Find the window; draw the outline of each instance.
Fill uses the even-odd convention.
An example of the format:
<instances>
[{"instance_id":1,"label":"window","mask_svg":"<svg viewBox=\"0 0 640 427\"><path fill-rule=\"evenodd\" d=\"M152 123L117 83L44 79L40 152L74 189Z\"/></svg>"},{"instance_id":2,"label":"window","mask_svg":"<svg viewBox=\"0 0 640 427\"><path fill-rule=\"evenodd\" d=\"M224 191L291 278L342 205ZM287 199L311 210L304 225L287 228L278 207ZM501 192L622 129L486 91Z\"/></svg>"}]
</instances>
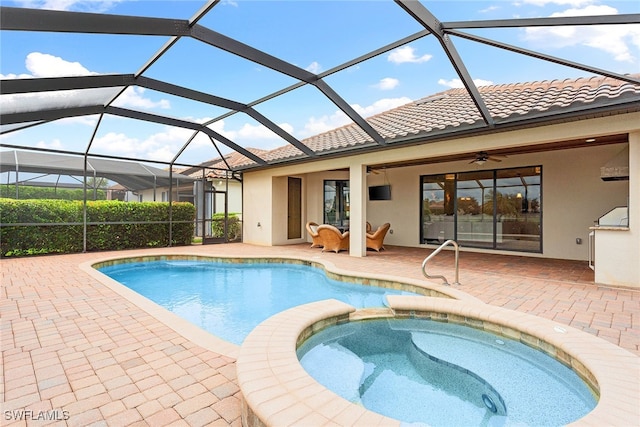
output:
<instances>
[{"instance_id":1,"label":"window","mask_svg":"<svg viewBox=\"0 0 640 427\"><path fill-rule=\"evenodd\" d=\"M324 223L333 225L337 227L343 227L348 228L349 224L349 180L324 180Z\"/></svg>"},{"instance_id":2,"label":"window","mask_svg":"<svg viewBox=\"0 0 640 427\"><path fill-rule=\"evenodd\" d=\"M542 216L541 166L497 170L490 170L423 176L421 178L422 201L421 206L421 243L439 244L449 239L453 239L464 246L483 248L535 252L542 252L541 214Z\"/></svg>"}]
</instances>

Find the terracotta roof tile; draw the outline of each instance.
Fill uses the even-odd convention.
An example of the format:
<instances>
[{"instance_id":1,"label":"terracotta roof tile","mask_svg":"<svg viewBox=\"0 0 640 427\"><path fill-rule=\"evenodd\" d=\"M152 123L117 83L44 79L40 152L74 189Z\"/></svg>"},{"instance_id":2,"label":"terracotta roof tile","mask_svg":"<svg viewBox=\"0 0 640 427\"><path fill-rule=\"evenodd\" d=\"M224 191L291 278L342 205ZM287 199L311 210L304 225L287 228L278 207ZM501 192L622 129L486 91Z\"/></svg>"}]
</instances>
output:
<instances>
[{"instance_id":1,"label":"terracotta roof tile","mask_svg":"<svg viewBox=\"0 0 640 427\"><path fill-rule=\"evenodd\" d=\"M605 77L590 77L584 78L505 84L477 87L491 115L497 123L527 115L534 116L540 113L603 101L625 96L640 96L640 85ZM462 88L456 88L428 96L379 114L366 118L367 122L387 141L437 131L454 130L461 127L484 124L483 120L470 95ZM376 144L361 128L352 123L300 141L318 154L323 153ZM283 161L306 156L299 150L290 144L264 152L256 149L256 154L269 162ZM254 164L249 158L242 156L230 166L246 166ZM632 76L637 78L640 74Z\"/></svg>"}]
</instances>

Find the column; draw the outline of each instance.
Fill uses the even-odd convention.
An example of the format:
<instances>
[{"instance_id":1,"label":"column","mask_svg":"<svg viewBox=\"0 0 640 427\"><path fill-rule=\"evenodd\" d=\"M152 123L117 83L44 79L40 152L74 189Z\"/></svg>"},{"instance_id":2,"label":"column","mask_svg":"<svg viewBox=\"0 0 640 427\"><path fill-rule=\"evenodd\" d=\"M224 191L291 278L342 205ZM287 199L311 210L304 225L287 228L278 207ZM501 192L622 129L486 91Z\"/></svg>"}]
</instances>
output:
<instances>
[{"instance_id":1,"label":"column","mask_svg":"<svg viewBox=\"0 0 640 427\"><path fill-rule=\"evenodd\" d=\"M350 165L350 217L349 225L350 235L350 248L349 252L350 256L362 257L366 255L366 189L366 165L360 164Z\"/></svg>"}]
</instances>

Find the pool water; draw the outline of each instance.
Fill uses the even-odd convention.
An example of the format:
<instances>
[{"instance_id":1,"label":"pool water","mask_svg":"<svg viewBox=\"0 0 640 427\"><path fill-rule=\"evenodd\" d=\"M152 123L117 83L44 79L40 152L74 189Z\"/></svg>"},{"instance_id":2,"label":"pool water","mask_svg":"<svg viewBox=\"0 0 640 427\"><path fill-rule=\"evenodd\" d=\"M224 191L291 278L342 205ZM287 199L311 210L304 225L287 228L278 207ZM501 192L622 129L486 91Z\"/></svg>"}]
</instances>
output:
<instances>
[{"instance_id":1,"label":"pool water","mask_svg":"<svg viewBox=\"0 0 640 427\"><path fill-rule=\"evenodd\" d=\"M240 344L253 328L272 315L301 304L332 298L340 300L357 308L383 306L385 294L416 294L384 288L348 283L329 279L322 269L303 265L272 263L234 263L199 261L165 260L134 263L123 263L100 268L101 272L190 322L211 333L234 344Z\"/></svg>"},{"instance_id":2,"label":"pool water","mask_svg":"<svg viewBox=\"0 0 640 427\"><path fill-rule=\"evenodd\" d=\"M574 371L543 353L519 342L460 325L419 319L384 319L352 322L327 328L309 338L298 348L298 357L305 370L321 384L346 399L389 417L417 425L442 426L511 426L516 425L555 426L567 424L584 416L594 408L597 402L591 391Z\"/></svg>"}]
</instances>

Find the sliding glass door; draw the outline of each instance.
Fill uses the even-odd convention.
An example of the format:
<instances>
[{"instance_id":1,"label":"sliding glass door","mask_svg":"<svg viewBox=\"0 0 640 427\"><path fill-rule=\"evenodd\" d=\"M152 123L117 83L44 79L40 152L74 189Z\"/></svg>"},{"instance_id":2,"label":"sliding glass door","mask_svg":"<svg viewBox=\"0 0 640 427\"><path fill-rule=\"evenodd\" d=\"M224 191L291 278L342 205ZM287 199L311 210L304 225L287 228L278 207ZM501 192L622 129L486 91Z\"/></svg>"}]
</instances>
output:
<instances>
[{"instance_id":1,"label":"sliding glass door","mask_svg":"<svg viewBox=\"0 0 640 427\"><path fill-rule=\"evenodd\" d=\"M541 176L539 167L509 169L496 171L496 189L499 196L496 215L498 228L497 241L497 248L502 249L524 251L540 251L541 238Z\"/></svg>"},{"instance_id":2,"label":"sliding glass door","mask_svg":"<svg viewBox=\"0 0 640 427\"><path fill-rule=\"evenodd\" d=\"M421 176L421 243L438 244L452 238L462 245L471 247L534 252L542 252L542 211L541 166L496 170L488 170Z\"/></svg>"},{"instance_id":3,"label":"sliding glass door","mask_svg":"<svg viewBox=\"0 0 640 427\"><path fill-rule=\"evenodd\" d=\"M455 198L455 174L422 176L422 221L422 242L436 244L455 238L454 228Z\"/></svg>"},{"instance_id":4,"label":"sliding glass door","mask_svg":"<svg viewBox=\"0 0 640 427\"><path fill-rule=\"evenodd\" d=\"M477 247L492 248L494 239L494 171L475 171L457 174L456 191L457 206L456 210L457 216L456 234L458 243L463 245Z\"/></svg>"}]
</instances>

